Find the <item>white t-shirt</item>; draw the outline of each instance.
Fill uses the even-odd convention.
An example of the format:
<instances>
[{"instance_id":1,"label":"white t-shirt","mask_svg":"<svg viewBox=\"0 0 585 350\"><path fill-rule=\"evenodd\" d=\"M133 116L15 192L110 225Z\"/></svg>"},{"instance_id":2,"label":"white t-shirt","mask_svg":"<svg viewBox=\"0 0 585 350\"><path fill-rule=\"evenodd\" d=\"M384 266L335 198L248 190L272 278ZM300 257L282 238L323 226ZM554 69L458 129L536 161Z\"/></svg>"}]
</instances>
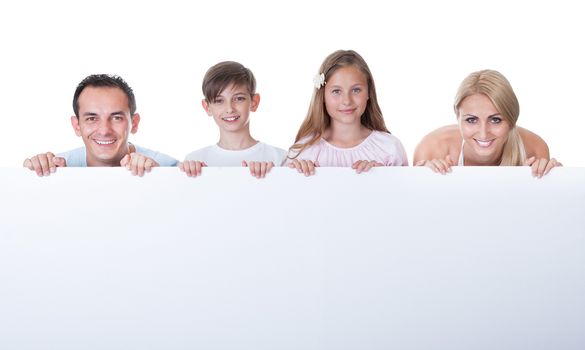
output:
<instances>
[{"instance_id":1,"label":"white t-shirt","mask_svg":"<svg viewBox=\"0 0 585 350\"><path fill-rule=\"evenodd\" d=\"M188 154L184 159L187 160L201 161L205 163L209 166L222 166L226 167L235 166L242 166L242 161L258 161L273 162L275 166L281 166L286 158L286 151L282 149L259 142L253 146L242 150L227 150L220 147L216 144L197 150Z\"/></svg>"}]
</instances>

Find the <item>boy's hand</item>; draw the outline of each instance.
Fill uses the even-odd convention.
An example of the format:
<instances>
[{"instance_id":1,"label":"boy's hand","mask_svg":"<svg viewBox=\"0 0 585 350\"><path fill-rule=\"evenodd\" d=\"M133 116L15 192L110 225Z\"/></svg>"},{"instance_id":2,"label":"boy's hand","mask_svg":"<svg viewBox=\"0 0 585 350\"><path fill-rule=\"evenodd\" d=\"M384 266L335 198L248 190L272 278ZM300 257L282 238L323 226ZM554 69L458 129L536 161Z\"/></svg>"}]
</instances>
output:
<instances>
[{"instance_id":1,"label":"boy's hand","mask_svg":"<svg viewBox=\"0 0 585 350\"><path fill-rule=\"evenodd\" d=\"M23 163L23 167L25 167L31 170L35 171L38 176L47 176L56 171L56 167L66 167L66 163L65 159L61 157L56 157L51 151L46 153L42 153L26 159Z\"/></svg>"},{"instance_id":2,"label":"boy's hand","mask_svg":"<svg viewBox=\"0 0 585 350\"><path fill-rule=\"evenodd\" d=\"M185 172L188 177L196 177L201 175L202 171L202 167L207 167L206 163L200 161L186 160L186 161L178 163L178 167L180 171Z\"/></svg>"},{"instance_id":3,"label":"boy's hand","mask_svg":"<svg viewBox=\"0 0 585 350\"><path fill-rule=\"evenodd\" d=\"M150 172L153 167L160 166L155 160L138 153L132 152L132 153L125 155L120 162L120 165L131 171L132 175L136 175L142 177L145 172Z\"/></svg>"},{"instance_id":4,"label":"boy's hand","mask_svg":"<svg viewBox=\"0 0 585 350\"><path fill-rule=\"evenodd\" d=\"M249 167L251 175L257 178L264 178L274 166L274 163L272 162L250 161L249 163L243 160L242 165L244 167Z\"/></svg>"}]
</instances>

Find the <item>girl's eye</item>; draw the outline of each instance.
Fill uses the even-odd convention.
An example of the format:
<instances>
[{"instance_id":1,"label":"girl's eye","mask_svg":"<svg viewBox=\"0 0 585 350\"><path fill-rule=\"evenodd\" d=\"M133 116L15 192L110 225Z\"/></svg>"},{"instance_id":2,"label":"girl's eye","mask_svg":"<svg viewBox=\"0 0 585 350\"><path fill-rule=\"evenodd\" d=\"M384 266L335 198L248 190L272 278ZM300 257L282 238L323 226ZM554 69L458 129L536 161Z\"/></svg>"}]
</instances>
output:
<instances>
[{"instance_id":1,"label":"girl's eye","mask_svg":"<svg viewBox=\"0 0 585 350\"><path fill-rule=\"evenodd\" d=\"M472 124L473 124L477 122L477 118L475 117L469 117L465 119L466 122Z\"/></svg>"},{"instance_id":2,"label":"girl's eye","mask_svg":"<svg viewBox=\"0 0 585 350\"><path fill-rule=\"evenodd\" d=\"M341 91L340 89L335 89L331 90L331 93L334 95L338 95L342 92Z\"/></svg>"},{"instance_id":3,"label":"girl's eye","mask_svg":"<svg viewBox=\"0 0 585 350\"><path fill-rule=\"evenodd\" d=\"M352 91L357 94L358 93L359 93L363 90L360 88L354 88Z\"/></svg>"}]
</instances>

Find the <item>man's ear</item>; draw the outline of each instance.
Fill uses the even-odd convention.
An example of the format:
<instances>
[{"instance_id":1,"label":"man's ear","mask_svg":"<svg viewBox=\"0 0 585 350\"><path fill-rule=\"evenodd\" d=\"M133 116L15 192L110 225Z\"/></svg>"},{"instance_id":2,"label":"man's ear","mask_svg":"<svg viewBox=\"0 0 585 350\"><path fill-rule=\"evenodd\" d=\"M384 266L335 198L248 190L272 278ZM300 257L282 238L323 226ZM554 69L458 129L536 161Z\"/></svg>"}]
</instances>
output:
<instances>
[{"instance_id":1,"label":"man's ear","mask_svg":"<svg viewBox=\"0 0 585 350\"><path fill-rule=\"evenodd\" d=\"M131 118L131 133L134 134L137 132L139 123L140 121L140 115L137 113L135 113Z\"/></svg>"},{"instance_id":2,"label":"man's ear","mask_svg":"<svg viewBox=\"0 0 585 350\"><path fill-rule=\"evenodd\" d=\"M71 116L71 124L74 130L76 135L78 136L82 136L79 124L79 119L75 116Z\"/></svg>"},{"instance_id":3,"label":"man's ear","mask_svg":"<svg viewBox=\"0 0 585 350\"><path fill-rule=\"evenodd\" d=\"M205 100L207 99L202 99L201 104L202 102L202 106L206 112L208 116L212 116L211 112L209 110L209 103Z\"/></svg>"},{"instance_id":4,"label":"man's ear","mask_svg":"<svg viewBox=\"0 0 585 350\"><path fill-rule=\"evenodd\" d=\"M252 95L252 103L250 109L253 112L255 112L257 109L259 105L260 101L260 96L257 92L256 94Z\"/></svg>"}]
</instances>

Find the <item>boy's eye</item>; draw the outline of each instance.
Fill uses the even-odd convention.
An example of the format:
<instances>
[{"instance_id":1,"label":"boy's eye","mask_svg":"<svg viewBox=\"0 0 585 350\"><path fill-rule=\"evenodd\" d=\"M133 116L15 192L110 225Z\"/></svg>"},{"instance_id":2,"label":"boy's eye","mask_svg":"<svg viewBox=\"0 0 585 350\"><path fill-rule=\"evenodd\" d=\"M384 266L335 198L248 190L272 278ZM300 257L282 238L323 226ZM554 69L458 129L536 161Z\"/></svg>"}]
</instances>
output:
<instances>
[{"instance_id":1,"label":"boy's eye","mask_svg":"<svg viewBox=\"0 0 585 350\"><path fill-rule=\"evenodd\" d=\"M246 100L246 97L244 96L236 96L235 99L236 101L241 102Z\"/></svg>"},{"instance_id":2,"label":"boy's eye","mask_svg":"<svg viewBox=\"0 0 585 350\"><path fill-rule=\"evenodd\" d=\"M223 99L217 98L219 99L216 99L212 102L215 104L221 104L223 103Z\"/></svg>"}]
</instances>

